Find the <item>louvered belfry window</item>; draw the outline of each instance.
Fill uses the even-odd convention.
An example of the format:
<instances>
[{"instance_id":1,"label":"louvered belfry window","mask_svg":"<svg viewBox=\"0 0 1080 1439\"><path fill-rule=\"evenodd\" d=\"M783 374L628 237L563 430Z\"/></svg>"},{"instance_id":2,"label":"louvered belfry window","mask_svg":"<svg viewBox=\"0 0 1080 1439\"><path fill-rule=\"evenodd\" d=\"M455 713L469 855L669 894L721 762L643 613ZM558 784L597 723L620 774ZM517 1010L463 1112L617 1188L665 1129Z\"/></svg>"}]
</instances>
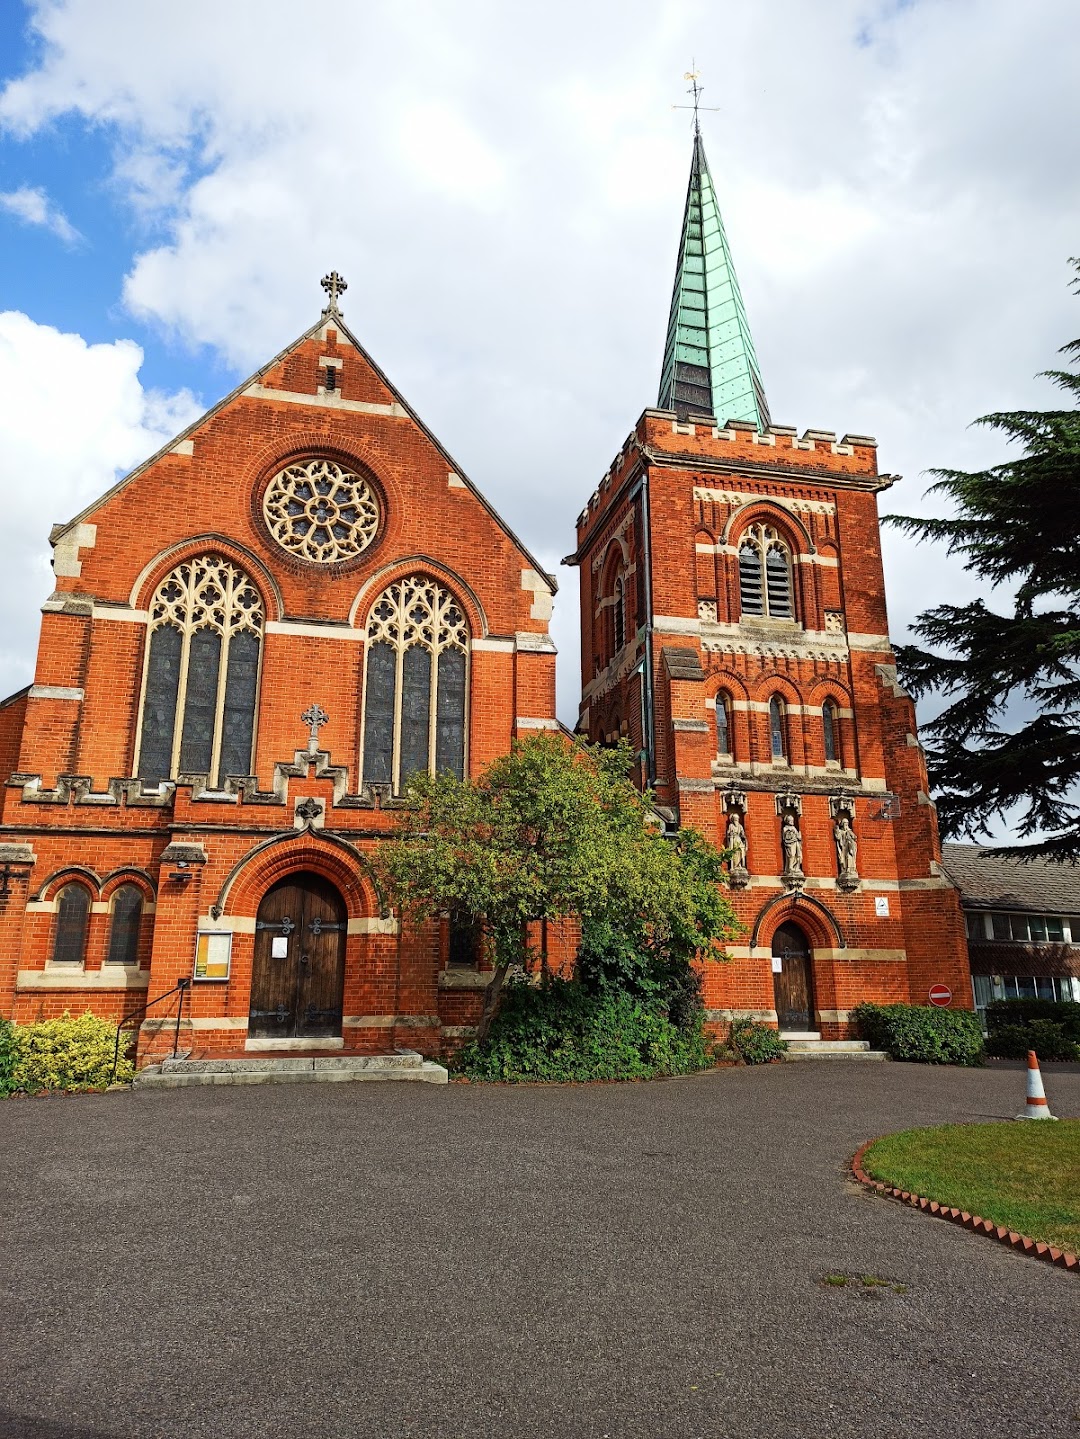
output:
<instances>
[{"instance_id":1,"label":"louvered belfry window","mask_svg":"<svg viewBox=\"0 0 1080 1439\"><path fill-rule=\"evenodd\" d=\"M205 774L216 785L229 775L250 774L264 615L260 595L244 572L221 555L208 553L181 563L158 586L151 603L138 768L139 777L150 785L183 774Z\"/></svg>"},{"instance_id":2,"label":"louvered belfry window","mask_svg":"<svg viewBox=\"0 0 1080 1439\"><path fill-rule=\"evenodd\" d=\"M399 794L411 775L419 771L448 772L462 779L465 767L469 630L464 612L452 594L430 576L414 575L391 584L373 605L368 624L365 675L362 775L364 784L385 784Z\"/></svg>"},{"instance_id":3,"label":"louvered belfry window","mask_svg":"<svg viewBox=\"0 0 1080 1439\"><path fill-rule=\"evenodd\" d=\"M739 546L739 572L742 615L789 619L794 618L791 553L775 529L763 524L755 524L748 529Z\"/></svg>"},{"instance_id":4,"label":"louvered belfry window","mask_svg":"<svg viewBox=\"0 0 1080 1439\"><path fill-rule=\"evenodd\" d=\"M80 965L84 963L90 904L90 893L82 884L73 883L63 886L57 897L57 915L52 958L52 962L59 964Z\"/></svg>"},{"instance_id":5,"label":"louvered belfry window","mask_svg":"<svg viewBox=\"0 0 1080 1439\"><path fill-rule=\"evenodd\" d=\"M143 894L134 884L124 884L116 891L112 899L109 945L106 963L134 967L139 962L139 943L143 904Z\"/></svg>"}]
</instances>

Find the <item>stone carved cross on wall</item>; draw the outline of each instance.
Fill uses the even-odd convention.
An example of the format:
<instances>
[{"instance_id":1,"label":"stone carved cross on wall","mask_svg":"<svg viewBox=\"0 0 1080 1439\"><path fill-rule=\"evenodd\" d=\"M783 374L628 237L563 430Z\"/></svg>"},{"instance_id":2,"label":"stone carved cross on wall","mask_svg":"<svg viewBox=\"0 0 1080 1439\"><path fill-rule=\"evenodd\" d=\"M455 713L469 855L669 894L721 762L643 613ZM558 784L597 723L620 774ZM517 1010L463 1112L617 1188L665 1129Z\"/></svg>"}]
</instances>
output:
<instances>
[{"instance_id":1,"label":"stone carved cross on wall","mask_svg":"<svg viewBox=\"0 0 1080 1439\"><path fill-rule=\"evenodd\" d=\"M340 314L337 298L347 290L347 283L335 269L321 279L321 286L328 295L328 303L323 312L325 314Z\"/></svg>"},{"instance_id":2,"label":"stone carved cross on wall","mask_svg":"<svg viewBox=\"0 0 1080 1439\"><path fill-rule=\"evenodd\" d=\"M308 743L308 753L315 754L319 749L319 731L329 720L329 716L317 703L313 703L301 716L301 721L309 726L310 732Z\"/></svg>"}]
</instances>

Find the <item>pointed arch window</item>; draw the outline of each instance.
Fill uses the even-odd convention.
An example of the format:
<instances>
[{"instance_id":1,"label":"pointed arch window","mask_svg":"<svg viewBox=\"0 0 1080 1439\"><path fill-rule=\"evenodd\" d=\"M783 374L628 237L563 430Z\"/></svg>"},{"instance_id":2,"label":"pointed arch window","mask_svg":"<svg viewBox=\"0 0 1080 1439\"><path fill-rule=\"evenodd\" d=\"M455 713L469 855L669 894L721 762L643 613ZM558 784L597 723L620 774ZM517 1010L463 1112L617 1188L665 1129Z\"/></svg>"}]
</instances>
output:
<instances>
[{"instance_id":1,"label":"pointed arch window","mask_svg":"<svg viewBox=\"0 0 1080 1439\"><path fill-rule=\"evenodd\" d=\"M615 580L613 593L614 597L613 610L613 656L618 654L623 648L626 642L625 603L625 588L623 576L619 574Z\"/></svg>"},{"instance_id":2,"label":"pointed arch window","mask_svg":"<svg viewBox=\"0 0 1080 1439\"><path fill-rule=\"evenodd\" d=\"M741 541L739 549L739 572L741 607L743 615L785 619L794 619L791 551L773 527L756 523L748 528Z\"/></svg>"},{"instance_id":3,"label":"pointed arch window","mask_svg":"<svg viewBox=\"0 0 1080 1439\"><path fill-rule=\"evenodd\" d=\"M78 966L84 964L90 908L90 893L83 885L76 883L64 885L57 897L57 915L52 954L52 963Z\"/></svg>"},{"instance_id":4,"label":"pointed arch window","mask_svg":"<svg viewBox=\"0 0 1080 1439\"><path fill-rule=\"evenodd\" d=\"M139 946L143 909L143 896L141 890L134 884L125 884L118 888L112 898L109 943L106 964L136 967L139 961Z\"/></svg>"},{"instance_id":5,"label":"pointed arch window","mask_svg":"<svg viewBox=\"0 0 1080 1439\"><path fill-rule=\"evenodd\" d=\"M219 554L208 553L181 563L159 584L151 602L137 776L150 785L183 774L205 774L216 785L228 775L250 774L264 615L260 595L245 572Z\"/></svg>"},{"instance_id":6,"label":"pointed arch window","mask_svg":"<svg viewBox=\"0 0 1080 1439\"><path fill-rule=\"evenodd\" d=\"M365 666L362 783L388 785L399 794L412 774L422 770L465 776L466 715L469 633L466 616L454 596L430 576L416 575L392 583L373 605L368 624Z\"/></svg>"},{"instance_id":7,"label":"pointed arch window","mask_svg":"<svg viewBox=\"0 0 1080 1439\"><path fill-rule=\"evenodd\" d=\"M769 703L770 749L773 763L788 763L787 724L786 707L783 701L778 695L774 695Z\"/></svg>"},{"instance_id":8,"label":"pointed arch window","mask_svg":"<svg viewBox=\"0 0 1080 1439\"><path fill-rule=\"evenodd\" d=\"M839 759L839 749L838 710L834 701L829 699L824 702L822 713L824 754L827 763L837 763Z\"/></svg>"},{"instance_id":9,"label":"pointed arch window","mask_svg":"<svg viewBox=\"0 0 1080 1439\"><path fill-rule=\"evenodd\" d=\"M730 758L732 754L732 703L729 695L724 692L719 692L716 697L717 752L721 758Z\"/></svg>"}]
</instances>

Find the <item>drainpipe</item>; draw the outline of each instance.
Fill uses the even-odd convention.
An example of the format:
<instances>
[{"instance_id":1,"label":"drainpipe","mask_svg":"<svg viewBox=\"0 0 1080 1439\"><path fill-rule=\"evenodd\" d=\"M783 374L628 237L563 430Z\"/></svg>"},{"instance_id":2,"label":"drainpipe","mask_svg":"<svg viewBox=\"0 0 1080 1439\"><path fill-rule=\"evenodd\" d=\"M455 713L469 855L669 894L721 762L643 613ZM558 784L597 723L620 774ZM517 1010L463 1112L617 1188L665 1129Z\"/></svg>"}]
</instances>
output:
<instances>
[{"instance_id":1,"label":"drainpipe","mask_svg":"<svg viewBox=\"0 0 1080 1439\"><path fill-rule=\"evenodd\" d=\"M651 527L648 474L647 465L643 465L640 487L643 540L643 556L645 572L645 596L646 620L643 700L645 712L646 779L648 788L654 789L656 777L653 642L653 604L651 562Z\"/></svg>"}]
</instances>

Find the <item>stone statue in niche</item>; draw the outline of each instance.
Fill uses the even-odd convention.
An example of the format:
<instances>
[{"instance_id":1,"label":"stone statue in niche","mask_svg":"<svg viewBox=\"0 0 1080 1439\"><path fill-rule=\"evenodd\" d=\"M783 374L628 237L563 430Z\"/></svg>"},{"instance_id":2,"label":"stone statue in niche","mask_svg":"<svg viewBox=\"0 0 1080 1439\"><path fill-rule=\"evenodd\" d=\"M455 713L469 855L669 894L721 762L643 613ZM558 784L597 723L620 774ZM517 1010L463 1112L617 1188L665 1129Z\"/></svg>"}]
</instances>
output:
<instances>
[{"instance_id":1,"label":"stone statue in niche","mask_svg":"<svg viewBox=\"0 0 1080 1439\"><path fill-rule=\"evenodd\" d=\"M841 813L836 820L834 827L834 839L837 859L838 883L840 888L853 888L858 884L857 860L858 841L847 814Z\"/></svg>"},{"instance_id":2,"label":"stone statue in niche","mask_svg":"<svg viewBox=\"0 0 1080 1439\"><path fill-rule=\"evenodd\" d=\"M725 847L729 853L730 884L734 888L746 887L749 878L747 866L747 837L740 813L736 808L729 811L725 833Z\"/></svg>"},{"instance_id":3,"label":"stone statue in niche","mask_svg":"<svg viewBox=\"0 0 1080 1439\"><path fill-rule=\"evenodd\" d=\"M803 843L794 813L789 811L784 815L781 833L781 839L784 863L783 878L789 881L801 881L804 877L803 866Z\"/></svg>"}]
</instances>

